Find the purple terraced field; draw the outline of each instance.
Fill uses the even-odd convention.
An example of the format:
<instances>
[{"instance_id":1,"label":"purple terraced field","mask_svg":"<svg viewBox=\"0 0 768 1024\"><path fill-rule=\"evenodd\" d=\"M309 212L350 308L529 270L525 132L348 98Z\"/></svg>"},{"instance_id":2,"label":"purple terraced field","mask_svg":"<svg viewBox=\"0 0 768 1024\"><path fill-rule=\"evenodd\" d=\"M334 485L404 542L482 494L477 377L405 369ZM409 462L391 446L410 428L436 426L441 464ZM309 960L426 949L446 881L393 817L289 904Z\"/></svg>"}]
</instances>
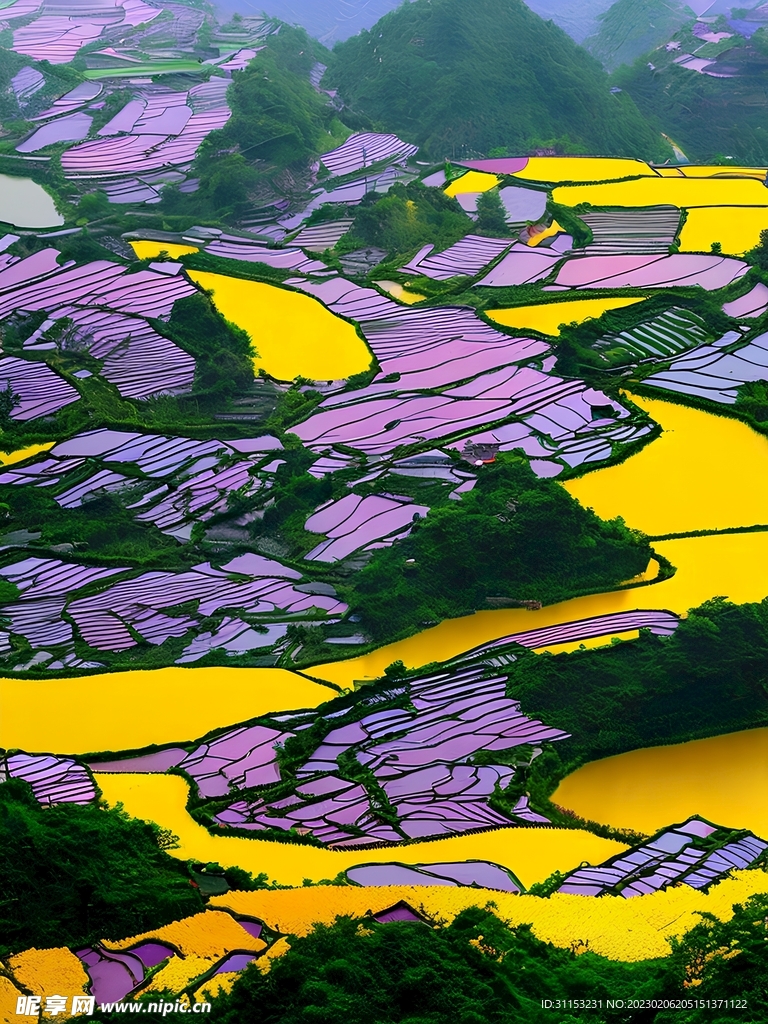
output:
<instances>
[{"instance_id":1,"label":"purple terraced field","mask_svg":"<svg viewBox=\"0 0 768 1024\"><path fill-rule=\"evenodd\" d=\"M742 383L768 379L768 334L762 334L734 353L723 353L717 345L703 345L673 361L668 369L644 379L643 384L706 399L723 404L734 404L738 396L737 390Z\"/></svg>"},{"instance_id":2,"label":"purple terraced field","mask_svg":"<svg viewBox=\"0 0 768 1024\"><path fill-rule=\"evenodd\" d=\"M57 315L70 318L76 329L76 337L87 349L90 355L103 361L100 375L113 384L125 398L145 399L162 394L182 394L191 391L195 372L195 359L171 341L159 334L144 320L98 309L84 309L72 306L58 310Z\"/></svg>"},{"instance_id":3,"label":"purple terraced field","mask_svg":"<svg viewBox=\"0 0 768 1024\"><path fill-rule=\"evenodd\" d=\"M501 158L465 161L455 161L458 165L470 169L492 174L503 175L511 175L519 172L525 169L528 163L528 157L509 157L507 158Z\"/></svg>"},{"instance_id":4,"label":"purple terraced field","mask_svg":"<svg viewBox=\"0 0 768 1024\"><path fill-rule=\"evenodd\" d=\"M417 153L418 147L405 143L394 134L354 133L340 147L323 155L320 159L333 176L346 174L369 167L376 163L386 160L394 160L403 161Z\"/></svg>"},{"instance_id":5,"label":"purple terraced field","mask_svg":"<svg viewBox=\"0 0 768 1024\"><path fill-rule=\"evenodd\" d=\"M45 120L50 117L55 117L73 111L97 98L103 90L103 86L96 82L85 82L80 84L61 97L54 101L51 107L30 119L32 123Z\"/></svg>"},{"instance_id":6,"label":"purple terraced field","mask_svg":"<svg viewBox=\"0 0 768 1024\"><path fill-rule=\"evenodd\" d=\"M697 889L705 888L722 879L731 870L749 868L768 848L768 843L750 833L734 838L732 831L724 837L719 848L711 849L713 836L719 829L700 819L694 818L687 822L669 828L652 839L595 867L582 867L569 874L559 888L558 892L590 896L617 894L627 898L649 894L681 883ZM706 839L709 843L698 845L696 840Z\"/></svg>"},{"instance_id":7,"label":"purple terraced field","mask_svg":"<svg viewBox=\"0 0 768 1024\"><path fill-rule=\"evenodd\" d=\"M252 831L273 827L287 829L299 826L333 847L351 847L444 835L452 835L480 828L509 826L511 819L491 809L489 799L497 787L505 788L515 775L514 768L504 765L475 766L470 759L479 750L508 750L517 746L564 739L566 734L522 715L519 703L505 696L506 675L485 679L483 666L443 672L403 684L402 693L408 692L412 710L396 709L374 712L357 721L334 727L297 772L299 783L294 793L276 800L238 800L216 816L217 822ZM379 819L366 787L338 777L339 757L350 752L373 774L398 816L398 829ZM547 821L529 809L526 796L515 807L515 819L535 823ZM361 836L344 828L350 825L366 834Z\"/></svg>"},{"instance_id":8,"label":"purple terraced field","mask_svg":"<svg viewBox=\"0 0 768 1024\"><path fill-rule=\"evenodd\" d=\"M551 250L538 248L516 243L497 265L483 278L477 283L476 287L506 287L535 282L547 277L558 263L563 260L563 254Z\"/></svg>"},{"instance_id":9,"label":"purple terraced field","mask_svg":"<svg viewBox=\"0 0 768 1024\"><path fill-rule=\"evenodd\" d=\"M493 863L482 861L468 861L454 863L419 865L405 865L393 862L389 863L359 865L346 871L347 879L361 886L420 885L477 886L483 888L516 893L522 891L522 886L512 878L507 870Z\"/></svg>"},{"instance_id":10,"label":"purple terraced field","mask_svg":"<svg viewBox=\"0 0 768 1024\"><path fill-rule=\"evenodd\" d=\"M557 285L575 288L664 287L697 285L708 290L715 290L725 287L745 274L749 268L743 261L715 255L682 254L658 255L616 255L575 257L568 260L560 270L556 280Z\"/></svg>"},{"instance_id":11,"label":"purple terraced field","mask_svg":"<svg viewBox=\"0 0 768 1024\"><path fill-rule=\"evenodd\" d=\"M295 248L279 249L270 249L261 244L234 236L224 235L207 246L205 251L211 255L249 262L258 262L278 269L293 270L302 274L310 274L328 271L328 267L320 261L310 258L300 249Z\"/></svg>"},{"instance_id":12,"label":"purple terraced field","mask_svg":"<svg viewBox=\"0 0 768 1024\"><path fill-rule=\"evenodd\" d=\"M723 305L723 310L729 317L750 319L760 316L768 309L768 287L759 281L747 294Z\"/></svg>"},{"instance_id":13,"label":"purple terraced field","mask_svg":"<svg viewBox=\"0 0 768 1024\"><path fill-rule=\"evenodd\" d=\"M10 413L10 418L23 422L54 414L63 408L79 400L80 395L74 388L45 364L12 356L5 356L0 359L0 389L5 390L10 388L19 401Z\"/></svg>"},{"instance_id":14,"label":"purple terraced field","mask_svg":"<svg viewBox=\"0 0 768 1024\"><path fill-rule=\"evenodd\" d=\"M36 461L0 473L0 483L54 488L54 498L65 507L76 507L98 490L115 490L127 486L141 489L142 483L134 475L116 472L117 467L131 463L148 477L163 481L159 486L147 487L127 505L139 521L151 522L166 532L188 540L193 520L204 521L227 508L228 497L236 491L253 494L272 485L268 475L276 464L260 465L279 442L271 436L234 442L246 451L241 452L224 442L213 440L204 441L98 429L62 442ZM83 460L100 458L105 465L100 469L94 464L92 474L82 480ZM68 474L77 470L77 484L66 488Z\"/></svg>"},{"instance_id":15,"label":"purple terraced field","mask_svg":"<svg viewBox=\"0 0 768 1024\"><path fill-rule=\"evenodd\" d=\"M29 784L36 799L43 805L66 803L86 804L96 799L96 790L93 781L85 767L71 759L54 755L31 755L23 753L15 753L0 760L0 767L7 772L8 777L21 779Z\"/></svg>"},{"instance_id":16,"label":"purple terraced field","mask_svg":"<svg viewBox=\"0 0 768 1024\"><path fill-rule=\"evenodd\" d=\"M144 966L139 958L128 954L112 953L99 948L89 947L78 951L74 954L81 960L90 979L90 991L99 1002L121 1000L144 980Z\"/></svg>"},{"instance_id":17,"label":"purple terraced field","mask_svg":"<svg viewBox=\"0 0 768 1024\"><path fill-rule=\"evenodd\" d=\"M388 497L373 495L362 497L355 494L350 494L316 511L307 521L304 528L311 532L325 534L329 539L318 545L304 557L309 561L334 562L339 561L358 549L411 526L415 518L426 516L430 508L426 506L398 501Z\"/></svg>"},{"instance_id":18,"label":"purple terraced field","mask_svg":"<svg viewBox=\"0 0 768 1024\"><path fill-rule=\"evenodd\" d=\"M73 18L53 16L43 16L26 26L14 30L12 49L17 53L26 55L38 61L46 60L53 65L71 63L80 48L99 38L103 31L103 25ZM4 19L14 15L10 8L1 12Z\"/></svg>"},{"instance_id":19,"label":"purple terraced field","mask_svg":"<svg viewBox=\"0 0 768 1024\"><path fill-rule=\"evenodd\" d=\"M137 645L136 633L151 644L160 644L172 637L181 637L198 626L201 619L232 608L253 614L277 613L279 617L315 612L333 615L346 612L346 605L333 595L305 593L287 581L293 572L267 559L263 569L254 564L254 575L249 575L248 562L253 556L245 555L217 570L207 562L183 573L151 572L113 585L87 597L78 596L78 590L113 575L126 573L126 569L95 569L48 559L29 558L0 569L0 573L20 588L21 599L0 609L8 620L12 631L26 637L35 648L66 646L74 658L72 620L86 643L99 650L125 650ZM195 615L166 615L162 609L191 601L199 602ZM265 646L265 634L253 630L254 647ZM52 661L44 667L52 669L74 661ZM244 643L239 636L231 653L240 653ZM266 635L276 639L283 634L284 626Z\"/></svg>"},{"instance_id":20,"label":"purple terraced field","mask_svg":"<svg viewBox=\"0 0 768 1024\"><path fill-rule=\"evenodd\" d=\"M469 235L441 253L433 253L434 245L425 246L411 261L400 268L402 273L420 274L436 280L447 280L455 276L474 276L512 245L512 239L487 238L475 235Z\"/></svg>"},{"instance_id":21,"label":"purple terraced field","mask_svg":"<svg viewBox=\"0 0 768 1024\"><path fill-rule=\"evenodd\" d=\"M58 118L54 121L39 128L15 148L18 153L34 153L48 146L70 141L78 141L83 139L87 136L93 121L93 117L82 112L76 112Z\"/></svg>"}]
</instances>

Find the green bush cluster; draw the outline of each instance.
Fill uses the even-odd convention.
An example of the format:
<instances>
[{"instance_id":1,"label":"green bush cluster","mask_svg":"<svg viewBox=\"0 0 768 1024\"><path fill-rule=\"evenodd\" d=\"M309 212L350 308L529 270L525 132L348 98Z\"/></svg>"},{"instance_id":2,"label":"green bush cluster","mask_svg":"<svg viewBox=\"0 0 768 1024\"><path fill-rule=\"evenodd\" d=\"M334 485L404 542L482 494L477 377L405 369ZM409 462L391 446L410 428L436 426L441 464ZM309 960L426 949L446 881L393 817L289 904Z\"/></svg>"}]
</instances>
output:
<instances>
[{"instance_id":1,"label":"green bush cluster","mask_svg":"<svg viewBox=\"0 0 768 1024\"><path fill-rule=\"evenodd\" d=\"M105 937L115 939L131 936L203 910L202 899L189 882L185 865L164 852L168 839L157 826L133 819L118 809L104 810L92 805L61 805L43 808L33 796L27 784L17 779L0 784L0 848L3 852L2 888L0 892L0 957L30 948L81 947Z\"/></svg>"},{"instance_id":2,"label":"green bush cluster","mask_svg":"<svg viewBox=\"0 0 768 1024\"><path fill-rule=\"evenodd\" d=\"M489 597L549 603L579 594L608 589L644 571L651 553L647 540L627 528L620 519L606 522L582 506L554 481L536 479L527 461L515 456L501 455L494 466L482 468L475 490L464 495L461 502L432 510L427 518L416 523L409 537L390 548L380 550L355 577L348 595L350 606L376 641L393 639L426 624L488 607Z\"/></svg>"}]
</instances>

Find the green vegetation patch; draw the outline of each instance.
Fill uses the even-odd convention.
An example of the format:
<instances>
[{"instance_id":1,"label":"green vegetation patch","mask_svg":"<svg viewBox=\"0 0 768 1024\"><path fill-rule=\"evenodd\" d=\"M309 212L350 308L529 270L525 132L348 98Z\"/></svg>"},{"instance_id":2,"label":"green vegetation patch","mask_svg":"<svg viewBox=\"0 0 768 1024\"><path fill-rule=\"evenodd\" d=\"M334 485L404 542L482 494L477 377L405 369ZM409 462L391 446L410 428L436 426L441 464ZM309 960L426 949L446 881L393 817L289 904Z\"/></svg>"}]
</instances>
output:
<instances>
[{"instance_id":1,"label":"green vegetation patch","mask_svg":"<svg viewBox=\"0 0 768 1024\"><path fill-rule=\"evenodd\" d=\"M492 606L494 598L503 603L530 602L552 603L578 594L606 590L644 571L652 552L646 538L627 528L621 519L606 522L582 506L555 481L538 479L524 459L503 454L494 466L484 469L474 490L464 495L460 503L432 510L426 519L416 522L410 536L393 547L377 551L369 564L358 573L347 597L351 608L374 639L382 641L405 635L418 627Z\"/></svg>"}]
</instances>

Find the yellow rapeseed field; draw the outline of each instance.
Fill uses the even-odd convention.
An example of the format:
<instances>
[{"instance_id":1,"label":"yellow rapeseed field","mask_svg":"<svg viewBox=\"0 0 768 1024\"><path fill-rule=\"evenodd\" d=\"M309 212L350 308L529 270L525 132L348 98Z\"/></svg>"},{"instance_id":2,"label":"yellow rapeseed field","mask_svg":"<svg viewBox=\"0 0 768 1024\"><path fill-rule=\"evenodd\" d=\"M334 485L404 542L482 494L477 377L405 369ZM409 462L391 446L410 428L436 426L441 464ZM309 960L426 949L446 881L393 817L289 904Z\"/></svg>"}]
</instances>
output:
<instances>
[{"instance_id":1,"label":"yellow rapeseed field","mask_svg":"<svg viewBox=\"0 0 768 1024\"><path fill-rule=\"evenodd\" d=\"M150 982L141 992L159 992L168 991L177 993L189 987L194 980L200 977L214 967L216 960L189 953L184 959L174 957L152 977Z\"/></svg>"},{"instance_id":2,"label":"yellow rapeseed field","mask_svg":"<svg viewBox=\"0 0 768 1024\"><path fill-rule=\"evenodd\" d=\"M192 245L144 240L129 243L138 259L150 259L159 257L164 252L173 259L186 255L195 253L199 251L199 247Z\"/></svg>"},{"instance_id":3,"label":"yellow rapeseed field","mask_svg":"<svg viewBox=\"0 0 768 1024\"><path fill-rule=\"evenodd\" d=\"M39 680L0 678L0 746L33 750L59 750L64 745L69 753L133 750L150 744L189 741L217 728L273 711L315 707L333 697L335 692L293 672L274 668L191 668L171 667L157 670L139 670L63 679ZM120 712L106 716L86 711L103 705L105 698Z\"/></svg>"},{"instance_id":4,"label":"yellow rapeseed field","mask_svg":"<svg viewBox=\"0 0 768 1024\"><path fill-rule=\"evenodd\" d=\"M365 888L328 886L276 891L236 892L212 898L211 903L258 917L271 927L286 934L306 935L316 922L330 923L339 915L361 915L380 912L402 900L431 919L447 924L466 907L488 905L503 920L512 925L531 923L538 938L566 949L578 944L614 960L635 961L669 954L669 938L681 935L700 921L698 913L707 911L726 921L732 916L732 905L755 893L768 891L768 877L761 871L738 871L705 894L684 885L632 900L619 897L593 898L561 894L547 898L460 887L401 886Z\"/></svg>"},{"instance_id":5,"label":"yellow rapeseed field","mask_svg":"<svg viewBox=\"0 0 768 1024\"><path fill-rule=\"evenodd\" d=\"M135 817L156 822L179 837L179 847L168 852L182 860L194 858L204 862L215 861L226 867L236 865L255 873L265 872L270 879L286 885L299 885L306 878L316 881L333 878L340 872L354 865L381 858L381 850L374 859L370 851L342 851L258 839L214 835L193 819L186 810L188 788L184 778L170 775L100 775L95 776L109 804L122 803L126 811ZM526 886L546 878L555 870L569 870L585 860L596 864L626 848L620 843L577 830L542 828L505 828L493 831L410 844L391 850L391 859L404 863L422 863L487 859L508 867ZM177 942L161 929L153 934ZM121 944L121 948L136 941L136 937Z\"/></svg>"},{"instance_id":6,"label":"yellow rapeseed field","mask_svg":"<svg viewBox=\"0 0 768 1024\"><path fill-rule=\"evenodd\" d=\"M0 974L0 1024L18 1024L19 1018L16 1013L17 1001L18 997L23 993L6 977Z\"/></svg>"},{"instance_id":7,"label":"yellow rapeseed field","mask_svg":"<svg viewBox=\"0 0 768 1024\"><path fill-rule=\"evenodd\" d=\"M32 948L9 958L6 962L15 982L33 994L44 998L50 995L63 995L69 997L85 993L89 978L81 961L68 948L40 949Z\"/></svg>"},{"instance_id":8,"label":"yellow rapeseed field","mask_svg":"<svg viewBox=\"0 0 768 1024\"><path fill-rule=\"evenodd\" d=\"M206 1002L223 992L229 992L237 978L240 976L240 972L223 972L213 976L195 989L194 996L194 1002Z\"/></svg>"},{"instance_id":9,"label":"yellow rapeseed field","mask_svg":"<svg viewBox=\"0 0 768 1024\"><path fill-rule=\"evenodd\" d=\"M632 305L644 301L644 296L633 298L623 297L611 298L581 298L558 302L554 302L486 311L486 316L493 321L509 327L523 330L532 329L548 335L558 336L560 325L574 323L579 324L587 320L600 317L606 311Z\"/></svg>"},{"instance_id":10,"label":"yellow rapeseed field","mask_svg":"<svg viewBox=\"0 0 768 1024\"><path fill-rule=\"evenodd\" d=\"M8 466L13 465L31 458L51 449L56 442L47 442L33 445L7 453L0 450L0 466Z\"/></svg>"},{"instance_id":11,"label":"yellow rapeseed field","mask_svg":"<svg viewBox=\"0 0 768 1024\"><path fill-rule=\"evenodd\" d=\"M352 325L334 314L313 297L273 285L200 271L189 271L189 277L206 290L212 291L214 304L224 317L244 330L251 338L258 354L253 365L282 381L291 381L300 376L319 381L342 379L367 370L371 363L371 353Z\"/></svg>"},{"instance_id":12,"label":"yellow rapeseed field","mask_svg":"<svg viewBox=\"0 0 768 1024\"><path fill-rule=\"evenodd\" d=\"M742 255L757 245L760 240L760 233L768 227L768 207L702 207L689 210L687 218L682 230L680 246L681 251L708 253L713 242L720 242L723 254Z\"/></svg>"},{"instance_id":13,"label":"yellow rapeseed field","mask_svg":"<svg viewBox=\"0 0 768 1024\"><path fill-rule=\"evenodd\" d=\"M705 412L668 401L629 396L664 428L662 435L631 458L618 465L596 470L565 484L566 489L584 505L593 508L601 517L609 519L621 514L629 525L652 535L687 532L702 529L720 529L768 523L768 439L738 420Z\"/></svg>"},{"instance_id":14,"label":"yellow rapeseed field","mask_svg":"<svg viewBox=\"0 0 768 1024\"><path fill-rule=\"evenodd\" d=\"M265 948L266 944L263 940L250 936L240 924L228 913L215 910L209 910L138 935L118 941L104 941L105 948L112 950L126 949L142 941L153 939L169 943L186 956L194 955L215 962L231 951L247 949L257 952Z\"/></svg>"},{"instance_id":15,"label":"yellow rapeseed field","mask_svg":"<svg viewBox=\"0 0 768 1024\"><path fill-rule=\"evenodd\" d=\"M533 181L552 182L597 182L639 176L655 177L656 173L648 164L641 160L616 158L584 157L531 157L524 169L515 173L515 177Z\"/></svg>"},{"instance_id":16,"label":"yellow rapeseed field","mask_svg":"<svg viewBox=\"0 0 768 1024\"><path fill-rule=\"evenodd\" d=\"M682 821L696 813L716 823L736 828L747 828L762 836L768 836L768 728L760 728L679 744L646 748L589 763L564 779L553 796L554 803L572 809L582 817L651 834L670 823Z\"/></svg>"},{"instance_id":17,"label":"yellow rapeseed field","mask_svg":"<svg viewBox=\"0 0 768 1024\"><path fill-rule=\"evenodd\" d=\"M695 178L703 177L710 178L753 178L763 181L766 176L766 168L761 168L721 165L684 165L677 169L684 177Z\"/></svg>"},{"instance_id":18,"label":"yellow rapeseed field","mask_svg":"<svg viewBox=\"0 0 768 1024\"><path fill-rule=\"evenodd\" d=\"M654 175L624 182L581 184L556 187L553 192L555 202L568 206L575 206L581 203L590 203L595 206L642 207L664 204L685 208L704 206L768 206L768 192L761 181L750 178L709 178L663 177Z\"/></svg>"},{"instance_id":19,"label":"yellow rapeseed field","mask_svg":"<svg viewBox=\"0 0 768 1024\"><path fill-rule=\"evenodd\" d=\"M460 194L471 193L481 193L491 190L499 184L501 179L493 174L473 170L469 170L465 174L451 182L444 190L447 195L454 197Z\"/></svg>"}]
</instances>

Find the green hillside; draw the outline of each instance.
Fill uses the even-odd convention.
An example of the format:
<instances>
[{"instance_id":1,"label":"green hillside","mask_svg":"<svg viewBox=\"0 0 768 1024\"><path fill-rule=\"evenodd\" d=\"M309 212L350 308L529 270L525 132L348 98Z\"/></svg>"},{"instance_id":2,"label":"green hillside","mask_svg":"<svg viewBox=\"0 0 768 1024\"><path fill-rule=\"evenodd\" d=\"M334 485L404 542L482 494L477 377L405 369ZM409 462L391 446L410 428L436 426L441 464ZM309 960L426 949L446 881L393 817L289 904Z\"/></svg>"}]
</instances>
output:
<instances>
[{"instance_id":1,"label":"green hillside","mask_svg":"<svg viewBox=\"0 0 768 1024\"><path fill-rule=\"evenodd\" d=\"M620 65L631 63L637 58L667 41L687 22L695 19L695 13L680 0L617 0L608 11L598 17L599 30L583 44L608 70L613 70Z\"/></svg>"},{"instance_id":2,"label":"green hillside","mask_svg":"<svg viewBox=\"0 0 768 1024\"><path fill-rule=\"evenodd\" d=\"M416 0L387 15L371 30L336 46L323 86L337 88L344 101L363 122L395 132L421 146L426 155L436 158L528 151L541 146L555 146L566 151L651 158L668 156L653 119L642 119L629 96L610 94L610 81L598 63L553 23L543 21L519 0Z\"/></svg>"},{"instance_id":3,"label":"green hillside","mask_svg":"<svg viewBox=\"0 0 768 1024\"><path fill-rule=\"evenodd\" d=\"M703 162L732 158L734 164L762 164L768 161L768 29L762 28L747 42L737 35L705 50L686 28L676 33L675 40L680 42L680 50L668 52L663 47L647 54L630 66L618 68L613 79L633 100L644 115L659 119L665 131L693 162ZM706 70L728 77L712 77L680 66L673 61L682 52L717 60Z\"/></svg>"}]
</instances>

